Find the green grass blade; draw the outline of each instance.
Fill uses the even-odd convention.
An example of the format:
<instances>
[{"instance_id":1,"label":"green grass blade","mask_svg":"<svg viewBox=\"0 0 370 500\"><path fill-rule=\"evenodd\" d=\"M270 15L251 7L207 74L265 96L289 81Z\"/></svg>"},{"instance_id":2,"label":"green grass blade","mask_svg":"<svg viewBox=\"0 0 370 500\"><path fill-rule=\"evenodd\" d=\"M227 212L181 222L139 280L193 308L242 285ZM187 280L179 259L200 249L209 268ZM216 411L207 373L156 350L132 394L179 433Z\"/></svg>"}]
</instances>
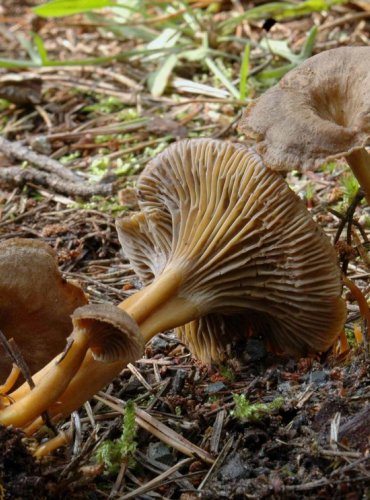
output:
<instances>
[{"instance_id":1,"label":"green grass blade","mask_svg":"<svg viewBox=\"0 0 370 500\"><path fill-rule=\"evenodd\" d=\"M34 13L42 17L61 17L91 11L91 10L117 6L116 2L112 0L53 0L45 4L33 8Z\"/></svg>"},{"instance_id":2,"label":"green grass blade","mask_svg":"<svg viewBox=\"0 0 370 500\"><path fill-rule=\"evenodd\" d=\"M167 85L170 76L172 72L178 61L178 58L174 53L167 58L165 60L161 67L155 72L153 76L149 81L149 86L152 96L157 97L162 95Z\"/></svg>"},{"instance_id":3,"label":"green grass blade","mask_svg":"<svg viewBox=\"0 0 370 500\"><path fill-rule=\"evenodd\" d=\"M317 26L313 26L315 27L312 27L305 41L299 56L301 61L305 60L311 56L318 32L318 30Z\"/></svg>"},{"instance_id":4,"label":"green grass blade","mask_svg":"<svg viewBox=\"0 0 370 500\"><path fill-rule=\"evenodd\" d=\"M235 27L247 20L257 20L272 17L278 20L282 20L294 17L302 16L310 14L314 12L326 10L335 5L345 3L346 0L307 0L298 3L286 2L274 2L258 6L248 10L244 13L240 15L227 20L220 24L221 31L226 34L232 32Z\"/></svg>"},{"instance_id":5,"label":"green grass blade","mask_svg":"<svg viewBox=\"0 0 370 500\"><path fill-rule=\"evenodd\" d=\"M133 12L140 13L139 10L129 5L117 2L113 0L53 0L45 4L33 8L33 12L41 17L63 17L109 7L113 7L127 10Z\"/></svg>"},{"instance_id":6,"label":"green grass blade","mask_svg":"<svg viewBox=\"0 0 370 500\"><path fill-rule=\"evenodd\" d=\"M40 55L37 49L33 43L29 39L25 37L21 34L20 34L16 36L16 37L21 46L26 50L33 64L38 65L40 65L41 61Z\"/></svg>"},{"instance_id":7,"label":"green grass blade","mask_svg":"<svg viewBox=\"0 0 370 500\"><path fill-rule=\"evenodd\" d=\"M279 79L281 78L287 73L293 69L297 66L295 63L289 63L291 64L284 65L277 68L261 71L257 76L259 81L260 80Z\"/></svg>"},{"instance_id":8,"label":"green grass blade","mask_svg":"<svg viewBox=\"0 0 370 500\"><path fill-rule=\"evenodd\" d=\"M247 44L244 49L240 73L240 80L239 89L240 99L241 101L245 100L245 99L247 95L247 82L249 71L250 50L250 46L251 45Z\"/></svg>"},{"instance_id":9,"label":"green grass blade","mask_svg":"<svg viewBox=\"0 0 370 500\"><path fill-rule=\"evenodd\" d=\"M34 44L38 51L41 60L41 64L43 65L47 64L48 60L49 60L48 56L47 51L44 44L42 39L39 35L35 33L33 39Z\"/></svg>"},{"instance_id":10,"label":"green grass blade","mask_svg":"<svg viewBox=\"0 0 370 500\"><path fill-rule=\"evenodd\" d=\"M95 65L107 63L118 60L125 60L135 56L146 56L152 54L164 54L179 53L184 51L184 47L179 47L169 48L163 47L165 48L149 49L135 49L130 51L122 52L112 56L103 56L99 57L82 59L58 61L48 59L43 65L41 62L38 55L38 61L30 60L19 60L3 58L0 58L0 67L9 68L22 68L55 67L84 66L91 65Z\"/></svg>"},{"instance_id":11,"label":"green grass blade","mask_svg":"<svg viewBox=\"0 0 370 500\"><path fill-rule=\"evenodd\" d=\"M229 91L231 95L237 99L239 99L239 92L234 85L223 72L213 60L208 57L205 60L205 61L207 65L217 79L219 79L223 84Z\"/></svg>"}]
</instances>

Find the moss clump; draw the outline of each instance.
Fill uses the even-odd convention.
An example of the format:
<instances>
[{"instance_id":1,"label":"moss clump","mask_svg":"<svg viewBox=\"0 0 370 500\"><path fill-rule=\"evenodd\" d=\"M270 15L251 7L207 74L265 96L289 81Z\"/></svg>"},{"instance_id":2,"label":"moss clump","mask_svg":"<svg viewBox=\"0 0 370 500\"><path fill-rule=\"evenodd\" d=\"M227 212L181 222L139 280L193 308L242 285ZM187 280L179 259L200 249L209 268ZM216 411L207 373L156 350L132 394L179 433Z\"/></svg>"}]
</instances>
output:
<instances>
[{"instance_id":1,"label":"moss clump","mask_svg":"<svg viewBox=\"0 0 370 500\"><path fill-rule=\"evenodd\" d=\"M273 413L277 411L282 407L284 402L283 398L278 398L270 403L252 403L247 399L245 395L233 394L233 398L235 403L235 409L230 413L235 417L241 420L246 421L253 422L257 422Z\"/></svg>"},{"instance_id":2,"label":"moss clump","mask_svg":"<svg viewBox=\"0 0 370 500\"><path fill-rule=\"evenodd\" d=\"M126 411L123 420L123 426L122 435L115 441L107 440L100 445L96 451L95 457L98 463L103 463L108 473L117 473L119 470L121 465L125 460L129 466L134 466L135 462L133 456L137 446L136 437L135 410L132 400L127 402Z\"/></svg>"}]
</instances>

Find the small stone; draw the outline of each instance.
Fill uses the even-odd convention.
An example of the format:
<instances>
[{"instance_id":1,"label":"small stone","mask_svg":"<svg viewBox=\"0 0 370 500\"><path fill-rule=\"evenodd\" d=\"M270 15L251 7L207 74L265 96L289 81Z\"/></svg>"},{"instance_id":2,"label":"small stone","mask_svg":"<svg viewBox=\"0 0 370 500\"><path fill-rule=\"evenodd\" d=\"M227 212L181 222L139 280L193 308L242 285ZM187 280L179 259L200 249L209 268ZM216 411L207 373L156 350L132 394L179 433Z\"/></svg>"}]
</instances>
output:
<instances>
[{"instance_id":1,"label":"small stone","mask_svg":"<svg viewBox=\"0 0 370 500\"><path fill-rule=\"evenodd\" d=\"M158 351L163 351L167 349L168 349L169 343L169 342L161 337L157 336L156 338L155 336L151 342L151 346L153 350Z\"/></svg>"},{"instance_id":2,"label":"small stone","mask_svg":"<svg viewBox=\"0 0 370 500\"><path fill-rule=\"evenodd\" d=\"M314 371L316 372L311 372L310 375L309 381L314 384L319 385L325 384L328 380L328 373L325 371Z\"/></svg>"},{"instance_id":3,"label":"small stone","mask_svg":"<svg viewBox=\"0 0 370 500\"><path fill-rule=\"evenodd\" d=\"M248 469L245 466L239 453L237 453L231 457L226 464L221 467L218 473L218 477L222 480L227 481L233 480L237 480L248 477L249 475Z\"/></svg>"},{"instance_id":4,"label":"small stone","mask_svg":"<svg viewBox=\"0 0 370 500\"><path fill-rule=\"evenodd\" d=\"M219 381L208 385L206 389L205 390L206 393L211 394L215 394L219 392L227 390L227 387L223 382Z\"/></svg>"},{"instance_id":5,"label":"small stone","mask_svg":"<svg viewBox=\"0 0 370 500\"><path fill-rule=\"evenodd\" d=\"M40 135L35 137L30 140L30 144L33 150L34 150L39 153L46 155L50 155L52 152L52 147L50 142L47 137L43 136Z\"/></svg>"},{"instance_id":6,"label":"small stone","mask_svg":"<svg viewBox=\"0 0 370 500\"><path fill-rule=\"evenodd\" d=\"M169 392L171 394L177 395L181 395L185 384L187 373L186 371L182 369L178 369L174 378L173 377L171 388Z\"/></svg>"},{"instance_id":7,"label":"small stone","mask_svg":"<svg viewBox=\"0 0 370 500\"><path fill-rule=\"evenodd\" d=\"M288 381L286 382L284 382L278 385L278 390L281 394L288 395L292 392L292 386L290 382Z\"/></svg>"},{"instance_id":8,"label":"small stone","mask_svg":"<svg viewBox=\"0 0 370 500\"><path fill-rule=\"evenodd\" d=\"M259 361L265 358L267 354L266 351L264 344L262 340L257 338L252 338L248 340L246 344L246 349L245 347L247 353L250 357L251 361Z\"/></svg>"},{"instance_id":9,"label":"small stone","mask_svg":"<svg viewBox=\"0 0 370 500\"><path fill-rule=\"evenodd\" d=\"M267 468L262 466L263 467L258 467L254 469L253 474L254 472L255 477L264 476L269 476L271 472L271 470Z\"/></svg>"},{"instance_id":10,"label":"small stone","mask_svg":"<svg viewBox=\"0 0 370 500\"><path fill-rule=\"evenodd\" d=\"M160 442L154 443L149 443L147 454L148 458L158 461L167 465L174 465L174 458L170 450L167 446Z\"/></svg>"}]
</instances>

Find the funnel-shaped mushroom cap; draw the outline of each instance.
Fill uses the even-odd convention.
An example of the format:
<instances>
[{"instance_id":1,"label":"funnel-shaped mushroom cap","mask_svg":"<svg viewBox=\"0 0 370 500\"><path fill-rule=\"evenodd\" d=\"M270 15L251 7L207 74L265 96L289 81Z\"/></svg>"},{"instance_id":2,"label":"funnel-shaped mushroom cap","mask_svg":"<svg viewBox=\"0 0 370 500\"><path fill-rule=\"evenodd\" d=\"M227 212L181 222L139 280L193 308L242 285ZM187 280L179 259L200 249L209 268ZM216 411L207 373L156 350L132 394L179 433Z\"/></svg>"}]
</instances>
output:
<instances>
[{"instance_id":1,"label":"funnel-shaped mushroom cap","mask_svg":"<svg viewBox=\"0 0 370 500\"><path fill-rule=\"evenodd\" d=\"M123 311L112 305L103 303L105 304L92 304L81 307L74 311L72 318L74 329L82 330L86 329L91 337L90 343L89 347L93 354L94 359L108 363L112 363L116 361L120 361L127 363L137 359L142 355L144 348L144 341L138 326L136 322Z\"/></svg>"},{"instance_id":2,"label":"funnel-shaped mushroom cap","mask_svg":"<svg viewBox=\"0 0 370 500\"><path fill-rule=\"evenodd\" d=\"M370 136L370 47L343 47L323 52L308 59L297 68L288 73L280 82L248 106L241 120L239 127L246 135L256 140L256 148L271 169L285 170L318 166L327 160L347 155L364 147Z\"/></svg>"},{"instance_id":3,"label":"funnel-shaped mushroom cap","mask_svg":"<svg viewBox=\"0 0 370 500\"><path fill-rule=\"evenodd\" d=\"M14 338L31 372L36 372L55 356L64 349L66 340L72 329L72 322L70 316L76 308L88 302L81 288L75 284L65 281L58 269L55 252L45 243L35 240L17 238L4 241L0 244L0 328L8 338ZM10 371L12 364L5 356L0 346L0 381L4 380Z\"/></svg>"},{"instance_id":4,"label":"funnel-shaped mushroom cap","mask_svg":"<svg viewBox=\"0 0 370 500\"><path fill-rule=\"evenodd\" d=\"M167 301L170 288L163 292L159 289L166 276L167 287L172 275L177 286L172 291L172 310L161 308L172 315L172 327L181 325L182 312L180 306L175 310L174 296L193 306L196 315L186 321L216 313L224 316L243 315L243 327L265 336L276 349L296 354L328 349L344 324L345 308L340 296L341 290L340 276L335 253L326 237L313 221L303 204L279 175L266 168L258 155L241 145L206 139L179 141L150 162L139 179L138 194L141 213L117 222L117 228L123 249L141 278L146 281L154 280L150 290L151 296L158 292ZM210 326L198 342L206 346L214 326ZM140 290L136 314L139 306L145 309L145 292ZM168 324L155 319L155 328ZM135 295L130 298L129 313L135 302ZM151 321L150 316L146 319L145 330ZM179 318L176 325L176 312ZM208 326L215 323L207 321Z\"/></svg>"}]
</instances>

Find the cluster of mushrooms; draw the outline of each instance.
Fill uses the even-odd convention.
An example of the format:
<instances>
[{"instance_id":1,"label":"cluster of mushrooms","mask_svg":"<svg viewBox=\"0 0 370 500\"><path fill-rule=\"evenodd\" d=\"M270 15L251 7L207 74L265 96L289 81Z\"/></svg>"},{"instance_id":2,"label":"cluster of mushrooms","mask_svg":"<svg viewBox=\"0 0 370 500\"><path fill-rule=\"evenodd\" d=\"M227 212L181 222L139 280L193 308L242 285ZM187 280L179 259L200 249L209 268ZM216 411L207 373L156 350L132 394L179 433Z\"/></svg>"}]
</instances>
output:
<instances>
[{"instance_id":1,"label":"cluster of mushrooms","mask_svg":"<svg viewBox=\"0 0 370 500\"><path fill-rule=\"evenodd\" d=\"M241 130L256 141L255 150L240 144L208 139L183 140L172 145L149 163L139 178L137 190L140 211L117 221L117 231L125 255L145 286L117 306L109 304L91 304L79 286L62 278L53 251L42 241L15 239L0 244L0 329L8 339L14 338L32 375L33 384L17 385L18 369L1 353L0 374L5 383L0 390L0 424L19 427L31 434L41 427L45 411L53 422L67 416L118 375L124 367L142 356L146 342L158 333L173 328L195 356L206 363L222 362L234 343L243 343L250 334L263 337L270 349L298 356L329 350L342 330L346 315L345 303L341 297L341 278L335 252L329 240L312 219L301 200L293 193L277 170L317 165L328 159L345 155L370 200L370 164L365 145L370 135L370 47L335 49L310 58L246 109L240 126Z\"/></svg>"}]
</instances>

